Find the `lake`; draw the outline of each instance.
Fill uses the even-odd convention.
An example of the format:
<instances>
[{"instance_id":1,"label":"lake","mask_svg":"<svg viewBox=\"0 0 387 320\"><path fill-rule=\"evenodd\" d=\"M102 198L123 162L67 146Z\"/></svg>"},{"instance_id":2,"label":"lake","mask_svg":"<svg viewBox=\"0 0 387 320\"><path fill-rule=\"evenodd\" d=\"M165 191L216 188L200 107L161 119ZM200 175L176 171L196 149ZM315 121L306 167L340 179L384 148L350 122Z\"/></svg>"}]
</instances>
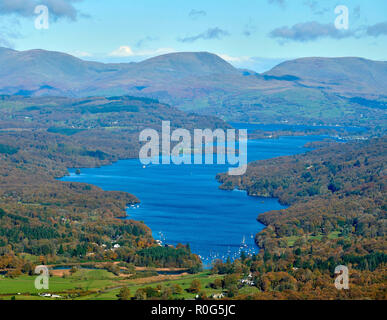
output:
<instances>
[{"instance_id":1,"label":"lake","mask_svg":"<svg viewBox=\"0 0 387 320\"><path fill-rule=\"evenodd\" d=\"M121 160L111 165L98 168L81 169L81 175L76 175L75 170L69 169L70 175L65 177L61 181L73 181L94 184L105 190L125 191L133 194L141 200L141 204L127 208L127 214L130 219L144 221L152 230L154 238L160 240L165 244L189 243L191 250L202 258L203 263L207 265L214 259L218 258L225 259L229 257L233 259L239 256L242 250L248 253L255 253L259 250L254 242L254 235L265 227L255 219L260 213L284 208L276 199L268 198L248 197L245 191L226 191L218 189L219 185L215 178L216 174L227 171L230 165L149 165L144 168L138 159ZM267 139L249 140L248 145L248 161L273 158L280 156L298 154L309 150L303 147L307 142L321 140L325 137L319 136L309 136L305 137L282 137L278 139Z\"/></svg>"}]
</instances>

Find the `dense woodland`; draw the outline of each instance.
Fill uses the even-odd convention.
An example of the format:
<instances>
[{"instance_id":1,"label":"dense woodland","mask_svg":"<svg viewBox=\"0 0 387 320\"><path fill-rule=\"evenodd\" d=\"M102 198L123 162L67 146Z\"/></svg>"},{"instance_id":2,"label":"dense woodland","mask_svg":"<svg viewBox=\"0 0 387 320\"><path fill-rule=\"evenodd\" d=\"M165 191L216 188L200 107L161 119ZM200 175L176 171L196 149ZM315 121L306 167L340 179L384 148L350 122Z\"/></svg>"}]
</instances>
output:
<instances>
[{"instance_id":1,"label":"dense woodland","mask_svg":"<svg viewBox=\"0 0 387 320\"><path fill-rule=\"evenodd\" d=\"M262 291L253 298L312 298L324 299L333 298L386 299L387 255L387 219L386 174L387 138L386 136L365 141L334 144L304 154L254 162L249 164L246 175L239 177L220 174L217 178L222 183L221 188L231 190L235 188L247 190L249 196L278 197L281 203L289 205L287 209L269 212L259 215L258 220L268 226L256 236L256 242L263 250L259 255L252 257L244 257L233 263L224 264L219 262L214 266L214 272L234 274L252 273L256 284ZM334 268L341 264L348 266L350 271L350 290L337 291L334 286Z\"/></svg>"},{"instance_id":2,"label":"dense woodland","mask_svg":"<svg viewBox=\"0 0 387 320\"><path fill-rule=\"evenodd\" d=\"M29 261L36 261L48 264L87 261L125 261L153 267L187 267L193 270L200 269L201 261L186 248L158 248L149 228L141 222L119 219L126 216L125 207L139 201L135 196L122 192L106 192L92 185L70 182L61 182L55 179L67 175L67 167L93 167L111 163L117 159L135 157L138 153L138 131L148 127L159 129L162 120L173 119L171 125L175 127L201 128L226 125L220 120L185 114L170 106L161 104L156 100L128 97L77 99L55 98L30 98L2 96L0 106L0 268L12 274L31 269Z\"/></svg>"}]
</instances>

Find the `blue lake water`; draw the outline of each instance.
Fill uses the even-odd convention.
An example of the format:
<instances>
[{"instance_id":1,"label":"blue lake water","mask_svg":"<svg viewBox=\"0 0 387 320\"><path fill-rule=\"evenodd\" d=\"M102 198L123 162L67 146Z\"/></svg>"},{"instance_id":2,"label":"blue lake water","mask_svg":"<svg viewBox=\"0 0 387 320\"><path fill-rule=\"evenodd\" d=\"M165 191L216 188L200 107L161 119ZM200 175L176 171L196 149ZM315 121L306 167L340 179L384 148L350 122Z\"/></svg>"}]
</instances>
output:
<instances>
[{"instance_id":1,"label":"blue lake water","mask_svg":"<svg viewBox=\"0 0 387 320\"><path fill-rule=\"evenodd\" d=\"M130 219L144 221L152 230L153 236L167 244L189 243L192 251L200 256L206 265L216 258L222 259L239 257L241 250L254 254L258 249L254 242L254 235L265 227L255 220L260 213L284 208L276 199L266 198L248 197L244 191L226 191L218 189L219 185L215 178L216 174L228 171L229 165L148 165L145 169L138 159L121 160L111 165L98 168L81 169L81 175L76 175L74 170L70 169L70 176L64 177L61 181L73 181L94 184L105 190L125 191L135 195L142 201L138 206L128 208L127 213ZM271 139L249 140L248 145L248 161L273 158L278 156L291 155L308 151L304 146L308 142L320 140L324 138L320 136L311 136L307 137L282 137L278 139Z\"/></svg>"}]
</instances>

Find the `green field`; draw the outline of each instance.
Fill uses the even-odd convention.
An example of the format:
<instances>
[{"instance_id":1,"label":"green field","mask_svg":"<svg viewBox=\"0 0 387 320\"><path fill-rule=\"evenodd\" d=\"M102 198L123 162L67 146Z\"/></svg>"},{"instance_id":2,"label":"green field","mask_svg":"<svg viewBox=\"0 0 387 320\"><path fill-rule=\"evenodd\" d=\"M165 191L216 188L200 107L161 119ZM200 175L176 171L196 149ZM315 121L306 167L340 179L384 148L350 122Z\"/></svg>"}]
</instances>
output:
<instances>
[{"instance_id":1,"label":"green field","mask_svg":"<svg viewBox=\"0 0 387 320\"><path fill-rule=\"evenodd\" d=\"M303 238L299 236L290 236L289 237L285 237L283 238L287 241L287 245L290 247L293 247L296 240ZM339 231L334 231L330 233L327 235L328 239L336 239L340 236L341 232ZM323 237L322 233L318 235L309 235L305 237L308 239L317 240L321 241Z\"/></svg>"},{"instance_id":2,"label":"green field","mask_svg":"<svg viewBox=\"0 0 387 320\"><path fill-rule=\"evenodd\" d=\"M153 281L147 278L137 279L128 279L117 276L105 270L96 270L82 269L64 278L56 276L50 277L48 290L37 290L34 286L35 276L22 275L15 278L8 278L0 275L0 299L33 300L51 300L56 298L44 297L39 296L39 294L48 293L60 295L61 299L82 300L118 300L117 295L122 287L129 287L132 298L138 289L146 287L156 288L158 286L165 288L177 284L183 289L182 293L173 295L172 299L195 299L196 294L187 291L194 279L200 280L202 291L208 296L215 294L221 293L223 289L214 289L209 286L216 278L223 277L218 275L213 275L208 271L193 275L182 275L172 279L162 279ZM245 293L251 292L252 288L242 288L241 292Z\"/></svg>"},{"instance_id":3,"label":"green field","mask_svg":"<svg viewBox=\"0 0 387 320\"><path fill-rule=\"evenodd\" d=\"M16 295L19 293L37 294L43 292L49 292L53 293L62 292L70 290L88 290L105 287L114 284L115 279L113 274L105 270L81 270L66 278L58 277L54 276L50 277L49 286L49 290L38 290L34 288L34 283L36 276L21 275L21 276L14 278L7 278L3 276L0 277L0 294L8 294Z\"/></svg>"}]
</instances>

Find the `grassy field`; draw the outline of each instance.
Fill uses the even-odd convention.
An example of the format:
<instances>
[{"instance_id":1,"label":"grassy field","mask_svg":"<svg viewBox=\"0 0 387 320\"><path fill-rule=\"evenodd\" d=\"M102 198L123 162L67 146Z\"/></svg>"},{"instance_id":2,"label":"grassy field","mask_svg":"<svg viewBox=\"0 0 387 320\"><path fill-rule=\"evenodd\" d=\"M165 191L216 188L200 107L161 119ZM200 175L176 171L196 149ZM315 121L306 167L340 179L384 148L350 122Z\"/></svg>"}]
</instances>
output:
<instances>
[{"instance_id":1,"label":"grassy field","mask_svg":"<svg viewBox=\"0 0 387 320\"><path fill-rule=\"evenodd\" d=\"M34 283L36 276L23 275L15 278L5 278L4 276L0 276L0 294L9 294L16 295L20 293L38 294L39 293L48 291L52 293L62 292L70 290L88 290L105 287L114 284L116 280L113 274L104 270L79 270L71 276L64 278L54 276L50 277L49 286L49 290L39 290L35 289Z\"/></svg>"},{"instance_id":2,"label":"grassy field","mask_svg":"<svg viewBox=\"0 0 387 320\"><path fill-rule=\"evenodd\" d=\"M291 236L287 237L282 238L285 239L287 241L287 245L290 247L293 247L296 240L297 240L303 237L295 236ZM334 231L330 233L327 235L328 239L337 239L341 233L340 231ZM320 242L324 236L321 234L318 235L313 235L315 236L309 235L308 234L307 239L319 240Z\"/></svg>"},{"instance_id":3,"label":"grassy field","mask_svg":"<svg viewBox=\"0 0 387 320\"><path fill-rule=\"evenodd\" d=\"M23 275L15 278L7 278L0 275L0 299L33 300L51 300L55 298L40 297L38 294L47 293L60 295L62 299L85 300L118 300L117 295L122 287L128 287L133 297L139 288L150 287L156 288L157 286L168 287L177 284L183 289L182 293L173 295L173 299L194 299L196 295L187 291L194 279L200 280L202 291L208 296L216 293L220 293L222 289L214 289L209 286L220 275L213 275L208 271L193 275L186 274L178 275L161 275L147 278L135 279L129 279L117 276L105 270L96 270L82 269L64 278L56 276L50 277L49 286L48 290L44 289L40 290L35 289L34 284L36 276Z\"/></svg>"}]
</instances>

